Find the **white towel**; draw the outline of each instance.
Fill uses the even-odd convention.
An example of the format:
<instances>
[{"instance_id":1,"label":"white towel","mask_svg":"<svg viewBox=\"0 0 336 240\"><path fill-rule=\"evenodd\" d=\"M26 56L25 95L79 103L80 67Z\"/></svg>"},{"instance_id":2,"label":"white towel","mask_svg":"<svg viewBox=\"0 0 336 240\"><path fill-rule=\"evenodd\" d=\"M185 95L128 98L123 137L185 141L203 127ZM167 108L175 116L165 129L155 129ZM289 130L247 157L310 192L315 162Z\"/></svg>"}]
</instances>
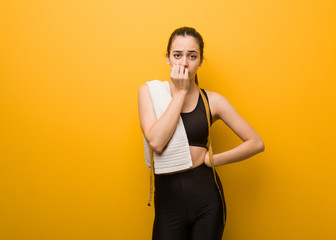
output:
<instances>
[{"instance_id":1,"label":"white towel","mask_svg":"<svg viewBox=\"0 0 336 240\"><path fill-rule=\"evenodd\" d=\"M169 173L190 168L193 166L187 137L183 122L181 116L180 117L176 129L172 137L162 152L159 154L153 151L154 153L154 169L156 174L165 173ZM146 82L147 86L148 85L151 97L154 107L156 118L159 119L164 113L169 105L172 98L168 80L163 82L158 80L155 80ZM150 162L149 147L145 137L142 138L144 139L145 157L146 165L150 167Z\"/></svg>"}]
</instances>

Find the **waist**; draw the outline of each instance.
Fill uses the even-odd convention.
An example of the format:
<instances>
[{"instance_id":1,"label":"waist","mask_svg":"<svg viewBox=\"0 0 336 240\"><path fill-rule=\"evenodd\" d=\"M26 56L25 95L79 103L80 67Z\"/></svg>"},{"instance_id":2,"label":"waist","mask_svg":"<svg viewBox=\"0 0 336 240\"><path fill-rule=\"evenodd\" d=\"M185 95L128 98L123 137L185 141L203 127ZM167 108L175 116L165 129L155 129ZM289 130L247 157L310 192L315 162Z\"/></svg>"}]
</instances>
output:
<instances>
[{"instance_id":1,"label":"waist","mask_svg":"<svg viewBox=\"0 0 336 240\"><path fill-rule=\"evenodd\" d=\"M189 171L203 164L204 164L205 156L207 152L207 149L202 147L190 146L189 145L190 153L193 165L192 167L187 169L174 172L169 173L165 173L157 174L158 175L170 175L183 172Z\"/></svg>"},{"instance_id":2,"label":"waist","mask_svg":"<svg viewBox=\"0 0 336 240\"><path fill-rule=\"evenodd\" d=\"M179 176L192 174L196 172L212 170L210 167L206 166L204 162L199 165L188 169L175 172L162 174L155 174L155 177L159 177L160 179L161 175L164 179L166 175L167 177L171 176L174 176L181 175Z\"/></svg>"}]
</instances>

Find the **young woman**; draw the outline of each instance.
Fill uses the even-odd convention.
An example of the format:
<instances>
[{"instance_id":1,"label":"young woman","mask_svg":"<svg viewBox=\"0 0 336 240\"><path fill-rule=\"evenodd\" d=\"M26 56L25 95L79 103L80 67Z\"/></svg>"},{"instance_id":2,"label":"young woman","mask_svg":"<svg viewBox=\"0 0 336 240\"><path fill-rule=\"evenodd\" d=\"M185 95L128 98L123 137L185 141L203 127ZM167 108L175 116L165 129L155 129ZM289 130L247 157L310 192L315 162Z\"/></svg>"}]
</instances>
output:
<instances>
[{"instance_id":1,"label":"young woman","mask_svg":"<svg viewBox=\"0 0 336 240\"><path fill-rule=\"evenodd\" d=\"M192 163L192 167L185 170L164 174L155 174L155 190L154 194L155 216L152 239L157 240L190 240L218 240L222 239L226 216L226 209L223 188L216 172L214 176L209 157L207 142L209 132L205 104L201 96L201 89L207 99L210 112L211 124L220 119L235 132L243 141L240 145L228 151L212 155L213 166L228 164L246 159L264 150L264 143L256 132L237 112L227 99L218 93L198 88L197 69L202 66L204 43L202 37L194 28L182 27L175 30L170 37L167 48L166 60L171 67L169 86L172 98L167 108L161 117L157 120L147 83L139 88L138 105L140 125L148 146L155 152L159 154L165 152L165 147L170 140L174 133L181 116L188 140Z\"/></svg>"}]
</instances>

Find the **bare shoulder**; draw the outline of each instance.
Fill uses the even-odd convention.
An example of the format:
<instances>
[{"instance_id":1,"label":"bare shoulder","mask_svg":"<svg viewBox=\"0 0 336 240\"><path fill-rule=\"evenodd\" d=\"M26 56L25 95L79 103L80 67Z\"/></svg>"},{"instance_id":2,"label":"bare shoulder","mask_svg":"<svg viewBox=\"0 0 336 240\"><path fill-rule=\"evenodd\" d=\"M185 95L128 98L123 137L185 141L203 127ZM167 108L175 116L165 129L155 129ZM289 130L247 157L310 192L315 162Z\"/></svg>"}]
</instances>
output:
<instances>
[{"instance_id":1,"label":"bare shoulder","mask_svg":"<svg viewBox=\"0 0 336 240\"><path fill-rule=\"evenodd\" d=\"M229 102L224 96L219 93L213 91L205 90L209 98L209 101L217 102L218 101L225 101Z\"/></svg>"},{"instance_id":2,"label":"bare shoulder","mask_svg":"<svg viewBox=\"0 0 336 240\"><path fill-rule=\"evenodd\" d=\"M141 104L146 105L151 103L151 101L150 92L147 84L142 84L144 85L140 86L138 93L138 103Z\"/></svg>"},{"instance_id":3,"label":"bare shoulder","mask_svg":"<svg viewBox=\"0 0 336 240\"><path fill-rule=\"evenodd\" d=\"M138 105L139 111L143 112L144 111L148 111L147 109L151 107L152 107L152 102L149 89L147 84L142 84L144 85L140 86L138 93Z\"/></svg>"},{"instance_id":4,"label":"bare shoulder","mask_svg":"<svg viewBox=\"0 0 336 240\"><path fill-rule=\"evenodd\" d=\"M149 90L147 86L147 84L143 84L142 87L141 85L138 92L139 96L143 94L145 94L149 92Z\"/></svg>"},{"instance_id":5,"label":"bare shoulder","mask_svg":"<svg viewBox=\"0 0 336 240\"><path fill-rule=\"evenodd\" d=\"M235 109L233 107L232 105L227 98L222 95L222 94L212 91L205 90L208 96L211 111L214 121L215 121L219 119L223 119L223 114L227 113Z\"/></svg>"}]
</instances>

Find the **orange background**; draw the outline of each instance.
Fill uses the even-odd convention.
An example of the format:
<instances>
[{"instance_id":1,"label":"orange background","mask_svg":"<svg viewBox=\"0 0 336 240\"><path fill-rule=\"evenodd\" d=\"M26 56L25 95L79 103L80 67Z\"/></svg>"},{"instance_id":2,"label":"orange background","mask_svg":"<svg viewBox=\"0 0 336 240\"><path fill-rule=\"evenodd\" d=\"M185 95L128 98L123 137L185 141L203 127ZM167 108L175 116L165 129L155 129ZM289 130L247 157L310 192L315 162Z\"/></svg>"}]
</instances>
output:
<instances>
[{"instance_id":1,"label":"orange background","mask_svg":"<svg viewBox=\"0 0 336 240\"><path fill-rule=\"evenodd\" d=\"M149 190L149 173L144 160L143 141L137 113L137 93L141 84L154 79L169 80L170 69L165 60L165 51L169 36L174 29L185 25L195 27L204 37L206 60L198 74L201 87L224 95L257 131L265 142L266 151L245 161L218 167L218 171L223 183L228 210L228 220L223 239L237 240L336 239L335 145L335 94L336 90L335 1L299 0L268 1L264 0L208 1L191 0L151 1L78 1L13 1L6 0L0 2L0 110L0 240L59 240L150 239L155 210L146 206ZM230 149L241 142L226 125L217 122L212 129L215 153Z\"/></svg>"}]
</instances>

